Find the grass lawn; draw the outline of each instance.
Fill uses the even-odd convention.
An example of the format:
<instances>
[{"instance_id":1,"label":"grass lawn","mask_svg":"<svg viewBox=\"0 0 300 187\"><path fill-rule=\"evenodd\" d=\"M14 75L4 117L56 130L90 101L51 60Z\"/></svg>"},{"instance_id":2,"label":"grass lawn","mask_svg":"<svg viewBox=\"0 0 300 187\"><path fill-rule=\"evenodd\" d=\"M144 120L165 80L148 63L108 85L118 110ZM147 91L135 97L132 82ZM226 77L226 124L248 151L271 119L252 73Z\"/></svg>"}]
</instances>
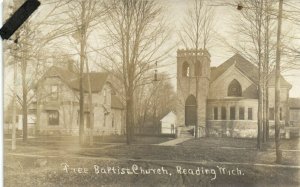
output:
<instances>
[{"instance_id":1,"label":"grass lawn","mask_svg":"<svg viewBox=\"0 0 300 187\"><path fill-rule=\"evenodd\" d=\"M254 139L209 138L203 138L196 140L190 140L177 146L161 146L153 144L168 140L168 138L148 137L137 137L134 145L115 144L122 142L122 137L115 138L111 137L104 139L98 144L93 147L81 148L76 146L72 138L68 139L64 138L51 142L52 138L43 138L33 139L25 143L18 143L18 147L16 151L12 152L10 149L10 142L5 142L5 160L4 164L5 172L5 186L107 186L285 186L300 186L300 168L270 167L233 164L235 163L245 163L274 164L275 155L272 142L264 145L265 151L257 151L255 148L256 143ZM123 168L132 167L133 163L143 168L159 168L163 167L173 175L155 174L144 175L116 174L96 174L93 169L94 165L109 167ZM299 151L283 151L283 165L300 165L300 158L299 139L282 140L282 149L298 149ZM190 169L195 171L198 167L206 169L211 172L215 170L216 174L208 173L199 175L181 174L177 172L178 167ZM66 173L61 165L62 163L66 163L71 167L84 167L90 171L86 174L82 174L72 172ZM45 166L40 166L36 164L39 158L14 155L10 155L10 153L19 153L44 155L47 162ZM223 174L219 172L218 166L226 167L226 171L236 170L237 167L244 175L235 175ZM221 162L234 162L229 165L222 165ZM105 144L105 143L113 142L114 144ZM191 161L191 163L187 162L179 162L182 161Z\"/></svg>"}]
</instances>

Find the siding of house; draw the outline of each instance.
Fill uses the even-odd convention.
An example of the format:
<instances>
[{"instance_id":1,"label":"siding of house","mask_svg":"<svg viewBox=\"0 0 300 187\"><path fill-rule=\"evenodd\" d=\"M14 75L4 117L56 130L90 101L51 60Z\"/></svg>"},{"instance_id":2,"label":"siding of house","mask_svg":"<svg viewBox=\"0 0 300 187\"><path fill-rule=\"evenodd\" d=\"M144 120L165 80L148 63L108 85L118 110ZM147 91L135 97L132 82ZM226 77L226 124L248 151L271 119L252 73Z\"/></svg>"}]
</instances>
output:
<instances>
[{"instance_id":1,"label":"siding of house","mask_svg":"<svg viewBox=\"0 0 300 187\"><path fill-rule=\"evenodd\" d=\"M37 105L37 128L41 134L46 134L50 135L55 134L60 134L79 135L79 101L78 103L79 92L70 88L70 87L58 77L47 77L41 81L38 87L37 92L38 98L40 98ZM112 113L111 104L111 88L109 83L105 83L101 91L92 93L94 109L94 134L98 135L121 134L122 132L123 123L122 119L123 111L122 109L114 109ZM49 125L49 111L58 111L59 115L59 123L56 125ZM51 96L51 85L58 85L58 98L52 98ZM89 100L87 92L84 97L84 105L85 111L88 115L89 109L88 104ZM114 117L114 125L112 125L112 114ZM85 130L87 127L87 121L85 121Z\"/></svg>"}]
</instances>

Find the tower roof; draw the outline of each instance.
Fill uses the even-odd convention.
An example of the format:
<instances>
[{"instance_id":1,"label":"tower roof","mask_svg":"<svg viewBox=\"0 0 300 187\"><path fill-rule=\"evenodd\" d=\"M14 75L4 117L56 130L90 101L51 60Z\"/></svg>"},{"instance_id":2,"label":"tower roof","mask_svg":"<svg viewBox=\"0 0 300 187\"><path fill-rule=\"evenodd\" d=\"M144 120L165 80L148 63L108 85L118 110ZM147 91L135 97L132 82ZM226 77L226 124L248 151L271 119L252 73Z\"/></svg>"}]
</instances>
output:
<instances>
[{"instance_id":1,"label":"tower roof","mask_svg":"<svg viewBox=\"0 0 300 187\"><path fill-rule=\"evenodd\" d=\"M178 49L177 52L177 57L195 56L197 54L200 56L204 56L204 55L210 58L211 57L210 54L207 49L197 49L199 50L193 49Z\"/></svg>"}]
</instances>

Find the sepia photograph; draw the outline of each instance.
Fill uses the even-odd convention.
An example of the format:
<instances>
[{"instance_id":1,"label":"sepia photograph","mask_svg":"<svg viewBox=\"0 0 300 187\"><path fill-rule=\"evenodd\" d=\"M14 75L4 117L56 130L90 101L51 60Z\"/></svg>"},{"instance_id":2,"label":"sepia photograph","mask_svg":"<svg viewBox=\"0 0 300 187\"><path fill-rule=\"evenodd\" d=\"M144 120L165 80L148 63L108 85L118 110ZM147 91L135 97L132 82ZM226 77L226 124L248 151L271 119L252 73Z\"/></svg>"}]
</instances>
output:
<instances>
[{"instance_id":1,"label":"sepia photograph","mask_svg":"<svg viewBox=\"0 0 300 187\"><path fill-rule=\"evenodd\" d=\"M3 145L3 186L8 187L127 187L174 187L300 187L300 1L296 0L1 0L2 22L0 32L2 40L2 75Z\"/></svg>"}]
</instances>

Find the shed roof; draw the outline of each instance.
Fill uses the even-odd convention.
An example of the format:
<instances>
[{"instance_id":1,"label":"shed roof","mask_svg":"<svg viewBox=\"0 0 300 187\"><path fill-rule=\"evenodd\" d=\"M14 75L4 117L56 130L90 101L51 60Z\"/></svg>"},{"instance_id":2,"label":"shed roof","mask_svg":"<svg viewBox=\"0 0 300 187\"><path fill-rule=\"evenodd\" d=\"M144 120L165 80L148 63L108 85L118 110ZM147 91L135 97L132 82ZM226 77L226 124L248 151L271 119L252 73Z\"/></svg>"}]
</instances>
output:
<instances>
[{"instance_id":1,"label":"shed roof","mask_svg":"<svg viewBox=\"0 0 300 187\"><path fill-rule=\"evenodd\" d=\"M170 112L161 119L160 121L166 121L175 120L176 118L176 116L174 112L172 111Z\"/></svg>"}]
</instances>

